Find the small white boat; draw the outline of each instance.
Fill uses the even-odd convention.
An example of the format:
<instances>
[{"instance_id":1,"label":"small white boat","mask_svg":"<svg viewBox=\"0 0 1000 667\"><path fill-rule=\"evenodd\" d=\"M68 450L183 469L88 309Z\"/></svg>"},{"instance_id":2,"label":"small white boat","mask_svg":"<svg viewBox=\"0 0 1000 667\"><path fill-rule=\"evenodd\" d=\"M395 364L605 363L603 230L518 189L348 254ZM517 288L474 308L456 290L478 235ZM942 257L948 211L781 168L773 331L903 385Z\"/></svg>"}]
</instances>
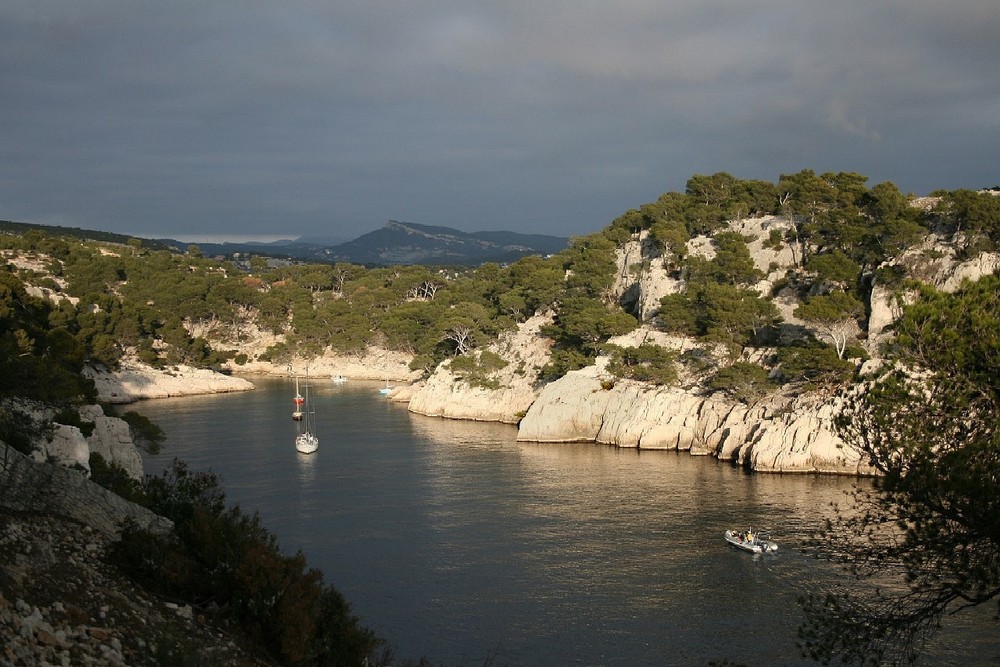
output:
<instances>
[{"instance_id":1,"label":"small white boat","mask_svg":"<svg viewBox=\"0 0 1000 667\"><path fill-rule=\"evenodd\" d=\"M335 384L342 384L347 382L347 378L344 376L339 374L331 375L331 381Z\"/></svg>"},{"instance_id":2,"label":"small white boat","mask_svg":"<svg viewBox=\"0 0 1000 667\"><path fill-rule=\"evenodd\" d=\"M760 553L773 552L778 550L777 543L760 534L753 532L752 528L746 531L742 531L726 530L724 535L727 542L736 547L754 553Z\"/></svg>"}]
</instances>

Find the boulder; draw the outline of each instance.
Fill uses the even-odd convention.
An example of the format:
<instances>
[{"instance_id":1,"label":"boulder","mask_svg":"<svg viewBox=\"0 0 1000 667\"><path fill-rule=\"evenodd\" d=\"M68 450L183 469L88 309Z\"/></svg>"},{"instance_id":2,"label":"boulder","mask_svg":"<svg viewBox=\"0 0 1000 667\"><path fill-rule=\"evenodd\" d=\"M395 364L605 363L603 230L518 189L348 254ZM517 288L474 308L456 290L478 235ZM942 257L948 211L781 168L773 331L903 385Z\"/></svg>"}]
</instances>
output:
<instances>
[{"instance_id":1,"label":"boulder","mask_svg":"<svg viewBox=\"0 0 1000 667\"><path fill-rule=\"evenodd\" d=\"M48 461L67 467L90 472L90 455L97 452L108 464L118 465L133 479L141 479L144 473L141 457L132 439L128 423L119 418L105 415L100 405L84 405L76 409L82 422L91 422L94 426L89 436L85 436L77 426L53 423L54 409L37 404L22 402L20 408L27 411L37 423L52 423L52 430L46 437L37 439L33 444L32 459L40 463Z\"/></svg>"},{"instance_id":2,"label":"boulder","mask_svg":"<svg viewBox=\"0 0 1000 667\"><path fill-rule=\"evenodd\" d=\"M133 479L141 479L144 473L142 458L132 439L128 423L119 418L105 415L100 406L93 405L80 407L79 413L82 420L93 422L95 426L94 430L87 440L90 453L99 454L107 463L119 466Z\"/></svg>"}]
</instances>

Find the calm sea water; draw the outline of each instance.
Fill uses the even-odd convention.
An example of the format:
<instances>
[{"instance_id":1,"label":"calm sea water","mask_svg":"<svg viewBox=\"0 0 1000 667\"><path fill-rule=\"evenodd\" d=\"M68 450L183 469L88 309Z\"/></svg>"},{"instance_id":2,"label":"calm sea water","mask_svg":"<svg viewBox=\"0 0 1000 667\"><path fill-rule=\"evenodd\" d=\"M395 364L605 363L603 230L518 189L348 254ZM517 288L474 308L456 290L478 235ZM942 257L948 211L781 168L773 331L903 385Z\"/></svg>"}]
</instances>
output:
<instances>
[{"instance_id":1,"label":"calm sea water","mask_svg":"<svg viewBox=\"0 0 1000 667\"><path fill-rule=\"evenodd\" d=\"M286 552L301 551L348 600L363 623L389 642L400 659L426 657L435 665L619 665L704 665L711 661L781 665L806 664L796 649L799 594L842 574L830 565L806 556L801 547L835 502L842 502L854 480L823 476L749 474L727 464L682 453L623 450L589 444L518 444L513 426L434 419L411 414L378 394L378 384L313 382L310 395L317 414L320 450L308 456L295 452L291 380L255 379L258 389L246 393L149 401L127 406L155 420L169 436L160 455L145 457L146 473L160 474L174 456L221 476L230 502L259 512ZM969 650L985 664L1000 651L995 625L980 615L937 641L928 664L968 664ZM770 532L780 545L779 553L757 557L728 547L721 538L725 528L750 526Z\"/></svg>"}]
</instances>

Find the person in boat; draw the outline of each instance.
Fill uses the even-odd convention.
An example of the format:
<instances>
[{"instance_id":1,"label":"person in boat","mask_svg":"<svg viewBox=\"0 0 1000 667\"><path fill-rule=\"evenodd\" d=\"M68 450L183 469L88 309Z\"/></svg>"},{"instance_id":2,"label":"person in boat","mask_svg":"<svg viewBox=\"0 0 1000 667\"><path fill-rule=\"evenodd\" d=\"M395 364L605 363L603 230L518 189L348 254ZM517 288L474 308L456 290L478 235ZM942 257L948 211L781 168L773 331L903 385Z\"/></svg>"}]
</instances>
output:
<instances>
[{"instance_id":1,"label":"person in boat","mask_svg":"<svg viewBox=\"0 0 1000 667\"><path fill-rule=\"evenodd\" d=\"M746 540L749 544L753 542L753 537L752 528L745 533Z\"/></svg>"}]
</instances>

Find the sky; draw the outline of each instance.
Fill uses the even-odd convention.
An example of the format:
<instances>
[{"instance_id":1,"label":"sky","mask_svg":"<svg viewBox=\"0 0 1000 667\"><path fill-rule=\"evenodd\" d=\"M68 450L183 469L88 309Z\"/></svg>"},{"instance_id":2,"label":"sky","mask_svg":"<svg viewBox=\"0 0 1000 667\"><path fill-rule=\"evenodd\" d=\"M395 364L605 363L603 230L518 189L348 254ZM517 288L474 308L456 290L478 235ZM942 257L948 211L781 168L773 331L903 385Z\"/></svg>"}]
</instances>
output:
<instances>
[{"instance_id":1,"label":"sky","mask_svg":"<svg viewBox=\"0 0 1000 667\"><path fill-rule=\"evenodd\" d=\"M769 180L805 169L862 173L870 186L889 180L907 193L1000 186L1000 3L996 0L505 0L280 0L4 0L0 5L0 219L191 241L316 237L348 241L395 220L474 231L512 231L569 237L595 233L628 210L683 188L691 175L727 172L738 178Z\"/></svg>"}]
</instances>

